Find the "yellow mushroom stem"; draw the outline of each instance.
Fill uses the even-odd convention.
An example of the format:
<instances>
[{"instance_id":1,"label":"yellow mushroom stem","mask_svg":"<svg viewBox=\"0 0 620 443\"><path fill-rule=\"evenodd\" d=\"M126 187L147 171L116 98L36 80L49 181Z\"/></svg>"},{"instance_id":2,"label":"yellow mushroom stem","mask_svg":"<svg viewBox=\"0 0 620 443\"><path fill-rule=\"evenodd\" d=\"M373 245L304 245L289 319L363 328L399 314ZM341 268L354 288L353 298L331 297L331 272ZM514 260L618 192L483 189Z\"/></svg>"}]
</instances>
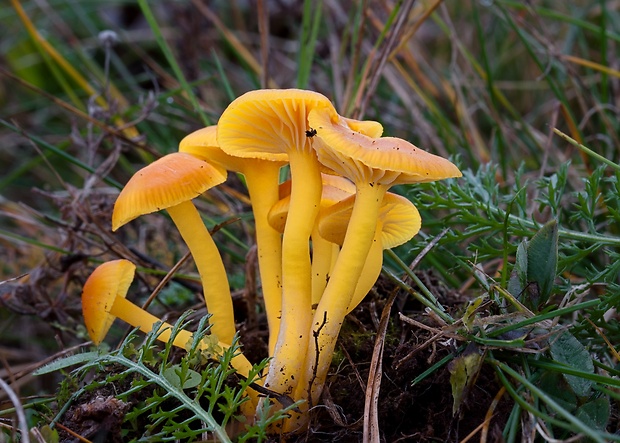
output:
<instances>
[{"instance_id":1,"label":"yellow mushroom stem","mask_svg":"<svg viewBox=\"0 0 620 443\"><path fill-rule=\"evenodd\" d=\"M257 164L255 168L248 167L243 170L254 216L259 269L262 286L263 297L267 316L269 332L269 355L273 355L280 327L282 312L282 235L268 223L268 217L269 210L279 200L278 185L279 181L280 165L272 162L261 162L262 166Z\"/></svg>"},{"instance_id":2,"label":"yellow mushroom stem","mask_svg":"<svg viewBox=\"0 0 620 443\"><path fill-rule=\"evenodd\" d=\"M192 133L187 136L180 142L179 151L191 154L211 164L216 164L229 171L238 172L244 176L249 195L255 221L256 241L262 290L269 331L269 355L273 354L280 324L281 310L281 262L282 258L281 245L281 233L270 226L266 217L270 209L279 200L279 181L280 169L286 162L251 157L245 158L232 156L224 152L219 146L217 139L217 126L208 126Z\"/></svg>"},{"instance_id":3,"label":"yellow mushroom stem","mask_svg":"<svg viewBox=\"0 0 620 443\"><path fill-rule=\"evenodd\" d=\"M319 214L313 226L310 237L312 250L311 257L312 292L312 305L315 309L328 281L330 273L340 248L338 242L321 236L319 225L320 213L336 203L355 195L355 185L343 177L321 173L323 185L320 204ZM291 179L280 186L280 200L273 205L268 215L270 225L279 232L283 232L285 227L290 206ZM345 228L342 235L344 237Z\"/></svg>"},{"instance_id":4,"label":"yellow mushroom stem","mask_svg":"<svg viewBox=\"0 0 620 443\"><path fill-rule=\"evenodd\" d=\"M311 266L309 242L313 226L319 210L322 186L319 164L313 151L296 150L289 153L292 182L290 205L282 241L282 317L277 342L265 384L266 387L282 394L289 395L293 393L304 366L312 315L311 309L312 301L311 297L312 289Z\"/></svg>"},{"instance_id":5,"label":"yellow mushroom stem","mask_svg":"<svg viewBox=\"0 0 620 443\"><path fill-rule=\"evenodd\" d=\"M332 269L339 250L339 246L323 238L320 234L316 225L312 232L312 305L315 310L321 298L331 274Z\"/></svg>"},{"instance_id":6,"label":"yellow mushroom stem","mask_svg":"<svg viewBox=\"0 0 620 443\"><path fill-rule=\"evenodd\" d=\"M313 248L312 261L312 299L313 311L315 310L323 295L326 285L331 277L332 271L338 256L340 249L338 245L322 238L318 233L313 232L312 241ZM380 226L378 226L373 242L360 277L358 281L350 304L347 310L347 314L358 306L375 284L382 269L383 257L383 246L380 238L381 234Z\"/></svg>"},{"instance_id":7,"label":"yellow mushroom stem","mask_svg":"<svg viewBox=\"0 0 620 443\"><path fill-rule=\"evenodd\" d=\"M194 204L190 200L167 208L168 212L192 254L202 282L204 295L207 309L210 314L211 333L215 335L219 341L231 344L236 333L232 300L226 271L219 252L211 236Z\"/></svg>"},{"instance_id":8,"label":"yellow mushroom stem","mask_svg":"<svg viewBox=\"0 0 620 443\"><path fill-rule=\"evenodd\" d=\"M145 333L150 333L154 324L160 321L159 318L145 310L123 297L116 297L109 311L111 315L124 321L134 327ZM172 344L183 349L187 349L193 335L188 331L182 329L176 336ZM163 322L160 329L169 328L163 331L157 336L158 340L166 343L170 341L172 325Z\"/></svg>"},{"instance_id":9,"label":"yellow mushroom stem","mask_svg":"<svg viewBox=\"0 0 620 443\"><path fill-rule=\"evenodd\" d=\"M382 269L383 257L383 243L381 239L382 226L382 222L378 221L374 237L360 276L345 315L349 313L358 306L376 283Z\"/></svg>"},{"instance_id":10,"label":"yellow mushroom stem","mask_svg":"<svg viewBox=\"0 0 620 443\"><path fill-rule=\"evenodd\" d=\"M295 399L304 398L310 402L304 407L315 405L322 391L332 358L337 338L345 316L352 300L375 236L379 211L385 194L389 187L378 183L360 183L358 186L352 213L341 250L324 293L314 314L310 336L316 337L308 347L307 364L294 396ZM291 419L286 425L285 431L293 431L304 424Z\"/></svg>"}]
</instances>

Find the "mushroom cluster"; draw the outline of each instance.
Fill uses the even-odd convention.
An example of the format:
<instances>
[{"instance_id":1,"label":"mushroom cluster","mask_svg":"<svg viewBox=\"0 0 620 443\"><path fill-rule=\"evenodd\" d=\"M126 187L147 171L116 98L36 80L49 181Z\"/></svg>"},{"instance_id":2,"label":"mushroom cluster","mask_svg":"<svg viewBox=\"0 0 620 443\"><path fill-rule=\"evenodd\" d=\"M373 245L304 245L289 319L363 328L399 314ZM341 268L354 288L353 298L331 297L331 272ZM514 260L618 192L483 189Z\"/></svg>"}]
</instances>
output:
<instances>
[{"instance_id":1,"label":"mushroom cluster","mask_svg":"<svg viewBox=\"0 0 620 443\"><path fill-rule=\"evenodd\" d=\"M405 243L419 231L421 223L419 212L410 201L388 191L394 185L426 182L461 176L459 169L450 161L422 150L402 139L382 136L383 128L378 122L354 120L340 116L327 98L316 92L296 89L276 90L250 91L232 102L222 114L217 125L201 129L187 136L180 142L179 151L165 156L137 172L122 190L115 204L112 222L113 230L141 215L166 209L192 254L202 282L207 309L210 314L211 331L222 347L230 346L236 331L227 276L221 257L192 199L226 180L227 170L244 175L254 216L259 271L269 332L270 367L261 382L268 390L295 400L306 400L294 414L275 431L288 432L303 428L307 423L308 408L319 400L344 316L359 304L375 283L382 266L383 250ZM159 320L124 299L135 270L127 260L105 263L92 274L84 287L83 304L85 321L94 343L100 343L115 316L145 331ZM247 375L249 364L240 354L233 362L237 370ZM286 164L290 169L290 180L280 184L280 170ZM175 344L183 348L191 335L178 334ZM248 393L255 402L257 393Z\"/></svg>"}]
</instances>

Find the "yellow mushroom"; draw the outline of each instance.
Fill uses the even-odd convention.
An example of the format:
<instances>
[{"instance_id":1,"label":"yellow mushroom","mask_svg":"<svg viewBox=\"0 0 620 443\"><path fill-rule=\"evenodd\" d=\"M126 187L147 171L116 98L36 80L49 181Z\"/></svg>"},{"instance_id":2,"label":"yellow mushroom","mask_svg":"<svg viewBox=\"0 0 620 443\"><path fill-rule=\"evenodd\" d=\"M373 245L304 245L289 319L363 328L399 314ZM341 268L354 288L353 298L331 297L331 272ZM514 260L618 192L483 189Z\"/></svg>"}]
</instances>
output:
<instances>
[{"instance_id":1,"label":"yellow mushroom","mask_svg":"<svg viewBox=\"0 0 620 443\"><path fill-rule=\"evenodd\" d=\"M392 185L425 182L461 176L459 169L448 160L428 153L401 139L389 137L370 137L353 129L330 107L311 110L308 122L317 132L313 146L316 150L320 163L349 179L356 185L356 196L343 244L328 284L313 318L311 334L318 334L318 349L314 346L309 347L307 360L311 368L313 385L305 387L312 402L316 401L322 389L342 322L353 296L376 232L378 216L386 192ZM314 358L318 359L318 365L314 365Z\"/></svg>"},{"instance_id":2,"label":"yellow mushroom","mask_svg":"<svg viewBox=\"0 0 620 443\"><path fill-rule=\"evenodd\" d=\"M278 189L280 168L287 163L279 160L265 152L264 158L245 158L232 156L222 151L217 141L217 126L209 126L196 131L188 135L180 142L179 151L191 154L207 162L214 163L227 170L240 173L244 175L250 199L255 222L258 261L269 331L269 348L271 356L274 349L280 324L281 310L281 274L282 262L281 233L270 226L267 220L268 211L278 200L279 196Z\"/></svg>"},{"instance_id":3,"label":"yellow mushroom","mask_svg":"<svg viewBox=\"0 0 620 443\"><path fill-rule=\"evenodd\" d=\"M293 89L285 90L259 90L249 92L233 101L222 114L218 123L218 141L222 150L233 156L265 158L274 154L278 160L289 162L292 181L290 209L282 240L282 315L279 333L265 385L274 391L284 394L292 393L304 362L308 343L308 333L311 320L311 269L309 239L319 209L321 190L320 167L312 146L314 131L307 121L308 112L319 106L333 108L328 99L316 92Z\"/></svg>"},{"instance_id":4,"label":"yellow mushroom","mask_svg":"<svg viewBox=\"0 0 620 443\"><path fill-rule=\"evenodd\" d=\"M236 332L231 295L226 272L219 252L199 213L191 200L200 195L210 188L225 181L226 171L186 153L173 153L163 157L135 173L120 193L115 203L112 219L112 229L116 230L126 223L142 215L165 209L167 210L192 254L201 278L207 309L210 314L211 332L222 342L231 343Z\"/></svg>"},{"instance_id":5,"label":"yellow mushroom","mask_svg":"<svg viewBox=\"0 0 620 443\"><path fill-rule=\"evenodd\" d=\"M103 263L96 268L84 284L82 295L82 307L85 324L92 341L97 345L101 343L107 334L115 319L118 318L146 333L151 331L155 323L160 322L159 318L126 299L127 292L134 278L136 266L128 260L120 259ZM242 355L238 354L231 361L234 368L247 377L253 365ZM186 350L191 343L193 334L186 330L180 330L174 339L173 345ZM171 337L172 326L162 321L157 339L163 342L168 342ZM219 342L217 346L224 350L230 347L229 343ZM206 346L201 345L202 349L209 350Z\"/></svg>"}]
</instances>

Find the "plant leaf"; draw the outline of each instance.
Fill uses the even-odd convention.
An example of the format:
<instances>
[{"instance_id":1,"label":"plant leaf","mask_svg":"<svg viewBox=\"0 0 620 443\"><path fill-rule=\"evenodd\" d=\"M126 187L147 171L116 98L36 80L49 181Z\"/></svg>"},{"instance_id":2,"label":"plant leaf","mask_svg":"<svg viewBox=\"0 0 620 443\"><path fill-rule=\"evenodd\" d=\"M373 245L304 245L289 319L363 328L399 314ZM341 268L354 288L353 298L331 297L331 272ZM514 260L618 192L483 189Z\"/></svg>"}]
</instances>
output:
<instances>
[{"instance_id":1,"label":"plant leaf","mask_svg":"<svg viewBox=\"0 0 620 443\"><path fill-rule=\"evenodd\" d=\"M556 275L558 255L558 226L557 221L553 219L542 227L532 238L526 245L527 251L527 271L525 275L526 281L524 288L527 289L523 297L523 303L535 310L547 301L551 293ZM518 271L523 272L521 268L523 264L518 261Z\"/></svg>"},{"instance_id":2,"label":"plant leaf","mask_svg":"<svg viewBox=\"0 0 620 443\"><path fill-rule=\"evenodd\" d=\"M516 252L515 263L508 286L508 290L514 297L521 298L522 293L527 285L527 272L528 256L527 247L528 243L525 239L519 245Z\"/></svg>"},{"instance_id":3,"label":"plant leaf","mask_svg":"<svg viewBox=\"0 0 620 443\"><path fill-rule=\"evenodd\" d=\"M464 325L468 331L471 331L475 317L475 313L478 308L482 303L485 297L478 297L469 303L464 314L463 315L462 320Z\"/></svg>"},{"instance_id":4,"label":"plant leaf","mask_svg":"<svg viewBox=\"0 0 620 443\"><path fill-rule=\"evenodd\" d=\"M39 428L39 430L43 438L46 443L57 443L60 441L57 429L53 429L48 425L44 425Z\"/></svg>"},{"instance_id":5,"label":"plant leaf","mask_svg":"<svg viewBox=\"0 0 620 443\"><path fill-rule=\"evenodd\" d=\"M539 383L541 389L545 391L555 402L568 411L571 412L575 411L578 403L577 397L573 390L568 388L566 381L563 378L562 374L554 371L545 371Z\"/></svg>"},{"instance_id":6,"label":"plant leaf","mask_svg":"<svg viewBox=\"0 0 620 443\"><path fill-rule=\"evenodd\" d=\"M598 430L605 430L610 416L610 410L609 399L605 396L584 404L580 407L575 414L578 419Z\"/></svg>"},{"instance_id":7,"label":"plant leaf","mask_svg":"<svg viewBox=\"0 0 620 443\"><path fill-rule=\"evenodd\" d=\"M186 369L184 374L181 365L174 365L170 367L165 369L162 374L169 382L179 389L189 389L195 387L199 385L201 381L201 377L199 373L195 371L190 369Z\"/></svg>"},{"instance_id":8,"label":"plant leaf","mask_svg":"<svg viewBox=\"0 0 620 443\"><path fill-rule=\"evenodd\" d=\"M588 352L585 348L573 335L568 332L564 332L558 337L550 343L550 352L553 360L581 371L594 374L594 366L591 358ZM593 381L571 375L563 374L564 378L576 394L581 397L585 397L589 395Z\"/></svg>"},{"instance_id":9,"label":"plant leaf","mask_svg":"<svg viewBox=\"0 0 620 443\"><path fill-rule=\"evenodd\" d=\"M68 367L92 361L100 357L100 353L96 351L92 351L90 352L86 352L73 355L56 360L34 371L33 370L33 375L37 375L36 376L48 374L52 372L67 368Z\"/></svg>"},{"instance_id":10,"label":"plant leaf","mask_svg":"<svg viewBox=\"0 0 620 443\"><path fill-rule=\"evenodd\" d=\"M474 384L483 361L483 357L478 348L475 344L470 343L463 353L450 362L448 369L451 375L450 380L453 397L453 416L457 413L469 389Z\"/></svg>"}]
</instances>

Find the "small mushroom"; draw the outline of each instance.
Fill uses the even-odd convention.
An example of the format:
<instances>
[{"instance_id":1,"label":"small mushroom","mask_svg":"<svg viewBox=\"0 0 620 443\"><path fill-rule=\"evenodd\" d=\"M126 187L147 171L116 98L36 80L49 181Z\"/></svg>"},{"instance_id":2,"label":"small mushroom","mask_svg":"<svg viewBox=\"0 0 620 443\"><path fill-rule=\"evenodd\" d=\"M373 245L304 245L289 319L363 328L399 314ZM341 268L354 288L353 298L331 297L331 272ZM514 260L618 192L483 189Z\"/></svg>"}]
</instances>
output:
<instances>
[{"instance_id":1,"label":"small mushroom","mask_svg":"<svg viewBox=\"0 0 620 443\"><path fill-rule=\"evenodd\" d=\"M118 318L146 333L151 331L155 323L160 322L159 318L126 299L127 292L134 278L136 266L124 258L103 263L98 266L89 277L83 286L82 299L82 307L85 324L92 341L97 345L101 343L107 334L115 319ZM232 359L232 365L243 375L247 377L253 367L243 355L239 354ZM173 341L173 345L185 349L191 344L192 334L186 330L180 330ZM172 325L162 322L157 339L163 342L168 342L171 337ZM230 344L219 342L218 346L225 350Z\"/></svg>"},{"instance_id":2,"label":"small mushroom","mask_svg":"<svg viewBox=\"0 0 620 443\"><path fill-rule=\"evenodd\" d=\"M296 378L304 364L309 339L308 334L311 321L311 269L309 240L319 208L321 193L320 167L313 147L314 133L308 123L308 113L317 106L334 108L329 100L319 93L295 89L283 90L261 90L251 91L234 100L221 115L218 124L218 141L222 150L233 156L263 158L275 155L276 159L289 162L292 181L290 209L282 240L282 315L279 333L265 385L277 392L288 394L292 392L297 382Z\"/></svg>"},{"instance_id":3,"label":"small mushroom","mask_svg":"<svg viewBox=\"0 0 620 443\"><path fill-rule=\"evenodd\" d=\"M269 330L269 344L270 356L273 352L279 329L282 305L281 300L282 262L281 233L270 226L267 220L268 211L278 200L279 196L278 189L280 168L287 163L265 153L263 158L245 158L232 156L224 152L219 146L217 139L217 125L200 129L188 135L180 143L178 152L185 152L203 160L217 165L227 170L240 173L244 176L249 195L255 222L257 253L264 300Z\"/></svg>"},{"instance_id":4,"label":"small mushroom","mask_svg":"<svg viewBox=\"0 0 620 443\"><path fill-rule=\"evenodd\" d=\"M192 255L201 278L207 309L210 314L211 331L220 341L231 343L236 332L231 295L226 272L219 252L199 213L191 200L200 195L210 188L225 181L227 172L187 153L173 153L163 157L135 173L120 193L115 203L112 219L112 229L116 230L126 223L142 215L166 209L187 245Z\"/></svg>"},{"instance_id":5,"label":"small mushroom","mask_svg":"<svg viewBox=\"0 0 620 443\"><path fill-rule=\"evenodd\" d=\"M386 192L392 185L426 182L447 178L461 176L459 169L448 160L425 151L404 140L391 137L370 137L351 128L331 107L314 108L309 114L308 121L317 132L313 145L322 164L352 181L356 187L356 196L343 244L328 284L313 318L311 334L317 334L318 349L310 346L308 360L311 369L305 371L313 374L313 386L307 387L311 402L316 401L322 389L342 322L353 296L376 232L379 212ZM313 365L316 357L318 365Z\"/></svg>"},{"instance_id":6,"label":"small mushroom","mask_svg":"<svg viewBox=\"0 0 620 443\"><path fill-rule=\"evenodd\" d=\"M374 285L381 271L383 260L383 250L392 248L400 245L411 239L419 230L421 226L421 219L418 211L411 201L399 195L387 192L383 200L379 212L377 225L370 250L346 313L350 312L359 304ZM318 227L321 236L328 241L339 245L343 244L356 196L352 196L320 211Z\"/></svg>"}]
</instances>

